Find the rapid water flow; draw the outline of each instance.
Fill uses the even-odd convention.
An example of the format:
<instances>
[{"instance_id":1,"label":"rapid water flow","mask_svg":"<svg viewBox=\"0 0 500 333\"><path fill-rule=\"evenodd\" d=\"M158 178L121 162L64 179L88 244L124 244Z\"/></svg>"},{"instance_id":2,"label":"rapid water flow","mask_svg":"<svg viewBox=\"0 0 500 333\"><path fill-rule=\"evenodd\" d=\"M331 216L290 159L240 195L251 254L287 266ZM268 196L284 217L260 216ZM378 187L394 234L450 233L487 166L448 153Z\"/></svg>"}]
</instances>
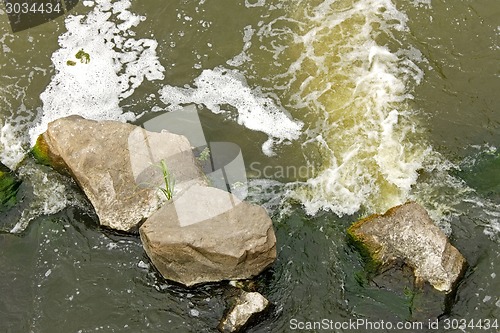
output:
<instances>
[{"instance_id":1,"label":"rapid water flow","mask_svg":"<svg viewBox=\"0 0 500 333\"><path fill-rule=\"evenodd\" d=\"M466 256L472 268L460 291L452 317L500 318L499 278L500 184L500 121L498 96L500 47L499 5L498 1L365 0L151 1L81 1L69 15L20 33L11 32L4 9L0 5L0 161L17 171L32 189L23 202L22 211L2 215L0 245L4 248L0 263L9 272L0 274L0 289L5 295L0 306L0 330L35 332L86 332L101 330L108 332L149 331L212 332L224 308L222 297L214 296L223 286L207 286L188 291L163 281L150 266L135 238L104 234L96 230L93 212L72 182L24 158L50 121L73 114L96 120L109 119L140 124L163 113L196 104L207 140L233 142L241 146L249 180L249 199L265 206L273 216L280 246L278 263L262 280L276 309L255 331L287 331L289 318L404 318L404 299L384 299L382 294L359 287L354 277L362 268L360 260L344 242L345 228L360 216L380 212L411 199L420 202ZM50 318L63 309L69 321L59 319L59 330L53 330ZM78 309L87 309L96 320L94 325L80 317ZM97 305L96 294L107 294L109 307ZM81 50L89 54L90 63L82 63L74 56ZM105 268L114 257L119 265L118 271ZM134 311L142 311L137 320L129 319ZM12 289L5 286L10 279L17 281ZM110 281L90 278L94 274Z\"/></svg>"}]
</instances>

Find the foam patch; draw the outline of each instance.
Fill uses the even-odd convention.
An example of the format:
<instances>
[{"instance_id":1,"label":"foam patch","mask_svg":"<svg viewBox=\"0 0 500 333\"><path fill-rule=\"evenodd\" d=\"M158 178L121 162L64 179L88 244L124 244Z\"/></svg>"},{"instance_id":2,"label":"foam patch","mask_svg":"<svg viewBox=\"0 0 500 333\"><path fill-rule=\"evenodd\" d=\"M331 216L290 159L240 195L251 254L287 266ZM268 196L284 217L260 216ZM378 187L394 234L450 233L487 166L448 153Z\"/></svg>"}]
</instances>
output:
<instances>
[{"instance_id":1,"label":"foam patch","mask_svg":"<svg viewBox=\"0 0 500 333\"><path fill-rule=\"evenodd\" d=\"M280 108L272 98L265 96L256 89L248 87L245 77L238 71L218 67L212 70L204 70L199 77L195 79L193 87L184 88L180 87L166 86L160 91L161 99L170 110L180 109L183 104L189 104L193 103L203 105L216 114L225 112L222 106L229 105L235 108L238 114L237 119L238 124L255 131L259 131L267 134L270 139L263 144L263 152L267 155L273 155L273 145L287 140L297 140L300 134L303 124L291 118L284 109Z\"/></svg>"},{"instance_id":2,"label":"foam patch","mask_svg":"<svg viewBox=\"0 0 500 333\"><path fill-rule=\"evenodd\" d=\"M160 63L156 54L157 42L152 39L135 39L132 29L146 18L129 12L130 1L124 0L113 2L104 0L95 2L86 1L85 6L95 6L87 15L68 16L65 22L68 31L59 37L60 48L51 57L57 73L40 97L43 102L43 112L37 125L30 130L31 144L35 142L38 135L44 132L49 122L70 115L80 115L88 119L105 120L132 121L137 117L131 113L124 113L120 106L120 101L130 96L144 80L162 80L164 69Z\"/></svg>"}]
</instances>

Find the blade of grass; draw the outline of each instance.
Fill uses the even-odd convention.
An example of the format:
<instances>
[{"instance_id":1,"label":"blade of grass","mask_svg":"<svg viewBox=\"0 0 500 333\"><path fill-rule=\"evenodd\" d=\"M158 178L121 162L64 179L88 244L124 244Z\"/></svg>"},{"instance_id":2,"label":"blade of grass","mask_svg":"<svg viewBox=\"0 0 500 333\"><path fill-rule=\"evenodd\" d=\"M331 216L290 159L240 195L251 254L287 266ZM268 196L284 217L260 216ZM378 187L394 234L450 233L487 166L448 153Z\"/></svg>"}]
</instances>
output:
<instances>
[{"instance_id":1,"label":"blade of grass","mask_svg":"<svg viewBox=\"0 0 500 333\"><path fill-rule=\"evenodd\" d=\"M175 184L175 180L173 176L169 170L164 159L162 159L159 166L162 170L163 178L165 186L163 187L159 187L159 188L165 196L167 200L171 200L173 196Z\"/></svg>"}]
</instances>

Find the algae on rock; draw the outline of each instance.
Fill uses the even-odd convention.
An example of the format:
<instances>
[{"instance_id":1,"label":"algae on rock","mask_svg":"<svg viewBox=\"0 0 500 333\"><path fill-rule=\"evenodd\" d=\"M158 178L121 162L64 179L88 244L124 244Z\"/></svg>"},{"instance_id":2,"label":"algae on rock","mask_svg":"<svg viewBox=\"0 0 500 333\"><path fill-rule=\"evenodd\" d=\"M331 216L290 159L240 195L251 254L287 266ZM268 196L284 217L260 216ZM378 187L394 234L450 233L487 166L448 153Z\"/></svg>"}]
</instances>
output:
<instances>
[{"instance_id":1,"label":"algae on rock","mask_svg":"<svg viewBox=\"0 0 500 333\"><path fill-rule=\"evenodd\" d=\"M20 185L22 181L16 177L13 171L6 166L0 162L0 210L7 208L15 204L17 199L16 197Z\"/></svg>"}]
</instances>

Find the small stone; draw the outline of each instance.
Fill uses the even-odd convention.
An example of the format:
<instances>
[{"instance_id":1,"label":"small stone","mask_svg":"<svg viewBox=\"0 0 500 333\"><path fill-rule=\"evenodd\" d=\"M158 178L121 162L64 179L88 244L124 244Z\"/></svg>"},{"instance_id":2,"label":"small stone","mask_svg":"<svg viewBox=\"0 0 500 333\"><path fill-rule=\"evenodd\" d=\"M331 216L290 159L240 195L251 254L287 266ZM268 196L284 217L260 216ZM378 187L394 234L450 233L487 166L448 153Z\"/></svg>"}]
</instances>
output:
<instances>
[{"instance_id":1,"label":"small stone","mask_svg":"<svg viewBox=\"0 0 500 333\"><path fill-rule=\"evenodd\" d=\"M219 331L223 333L230 333L239 332L250 324L252 320L254 320L256 316L266 310L269 305L269 301L258 292L246 292L242 291L240 295L236 300L235 304L221 321L218 327Z\"/></svg>"}]
</instances>

